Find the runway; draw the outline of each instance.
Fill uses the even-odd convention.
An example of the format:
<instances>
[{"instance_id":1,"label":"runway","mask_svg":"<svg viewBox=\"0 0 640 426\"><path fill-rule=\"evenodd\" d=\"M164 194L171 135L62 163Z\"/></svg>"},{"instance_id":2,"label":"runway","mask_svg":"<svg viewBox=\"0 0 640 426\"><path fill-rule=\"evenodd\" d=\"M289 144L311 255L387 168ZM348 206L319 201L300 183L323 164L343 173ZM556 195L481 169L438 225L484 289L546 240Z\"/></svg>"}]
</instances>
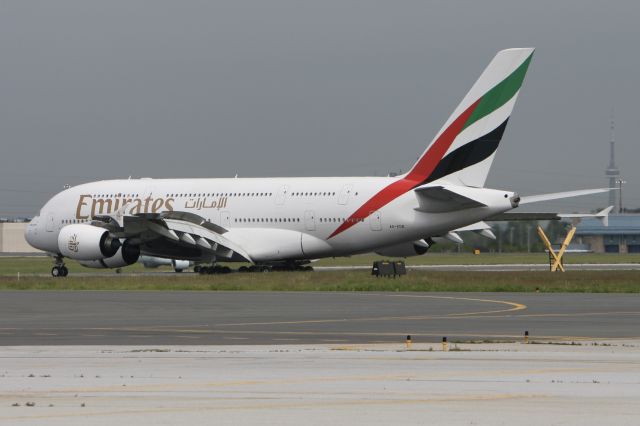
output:
<instances>
[{"instance_id":1,"label":"runway","mask_svg":"<svg viewBox=\"0 0 640 426\"><path fill-rule=\"evenodd\" d=\"M445 336L451 341L512 341L521 339L525 330L534 340L629 339L640 336L640 295L634 294L442 293L224 292L142 292L72 291L56 292L36 291L8 292L0 293L0 345L207 345L350 344L402 342L410 334L414 342L438 342Z\"/></svg>"}]
</instances>

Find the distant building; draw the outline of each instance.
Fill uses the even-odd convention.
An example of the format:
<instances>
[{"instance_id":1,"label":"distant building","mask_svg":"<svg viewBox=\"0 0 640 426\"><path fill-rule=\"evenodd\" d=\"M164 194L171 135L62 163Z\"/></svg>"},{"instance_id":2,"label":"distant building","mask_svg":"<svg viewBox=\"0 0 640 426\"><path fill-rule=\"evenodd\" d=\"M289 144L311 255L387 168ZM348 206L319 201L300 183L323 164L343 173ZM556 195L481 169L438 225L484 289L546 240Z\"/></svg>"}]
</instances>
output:
<instances>
[{"instance_id":1,"label":"distant building","mask_svg":"<svg viewBox=\"0 0 640 426\"><path fill-rule=\"evenodd\" d=\"M6 222L4 223L0 223L0 253L6 254L35 253L41 253L41 251L30 246L26 241L24 237L24 232L28 223L22 222L12 223L14 222Z\"/></svg>"},{"instance_id":2,"label":"distant building","mask_svg":"<svg viewBox=\"0 0 640 426\"><path fill-rule=\"evenodd\" d=\"M583 244L589 247L594 253L640 253L640 215L628 214L622 215L609 215L609 224L606 228L599 219L589 218L584 219L578 224L574 241L578 244Z\"/></svg>"}]
</instances>

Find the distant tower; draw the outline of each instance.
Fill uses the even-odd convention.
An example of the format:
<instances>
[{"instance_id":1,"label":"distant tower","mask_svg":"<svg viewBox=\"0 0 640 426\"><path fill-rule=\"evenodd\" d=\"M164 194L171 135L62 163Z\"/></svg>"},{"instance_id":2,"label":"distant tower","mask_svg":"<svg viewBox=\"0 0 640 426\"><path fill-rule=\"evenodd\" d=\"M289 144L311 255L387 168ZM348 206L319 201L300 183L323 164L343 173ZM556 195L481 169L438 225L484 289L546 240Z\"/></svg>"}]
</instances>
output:
<instances>
[{"instance_id":1,"label":"distant tower","mask_svg":"<svg viewBox=\"0 0 640 426\"><path fill-rule=\"evenodd\" d=\"M610 162L608 167L605 173L609 180L609 188L617 188L617 180L620 179L620 170L616 167L615 162L615 128L614 119L612 113L610 124L610 131L611 135L610 142ZM609 205L616 206L617 196L617 191L613 190L609 192Z\"/></svg>"}]
</instances>

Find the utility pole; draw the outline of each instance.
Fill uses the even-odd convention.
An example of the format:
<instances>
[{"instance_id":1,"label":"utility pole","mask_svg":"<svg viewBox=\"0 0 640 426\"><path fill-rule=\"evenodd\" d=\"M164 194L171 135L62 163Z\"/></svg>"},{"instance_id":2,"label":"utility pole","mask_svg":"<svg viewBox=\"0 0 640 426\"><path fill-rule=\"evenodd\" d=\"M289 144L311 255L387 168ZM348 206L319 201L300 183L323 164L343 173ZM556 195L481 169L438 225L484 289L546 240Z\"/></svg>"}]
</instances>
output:
<instances>
[{"instance_id":1,"label":"utility pole","mask_svg":"<svg viewBox=\"0 0 640 426\"><path fill-rule=\"evenodd\" d=\"M622 186L627 183L626 181L620 178L621 179L617 179L616 182L618 184L619 194L619 208L618 210L619 214L622 214L623 212L622 190Z\"/></svg>"}]
</instances>

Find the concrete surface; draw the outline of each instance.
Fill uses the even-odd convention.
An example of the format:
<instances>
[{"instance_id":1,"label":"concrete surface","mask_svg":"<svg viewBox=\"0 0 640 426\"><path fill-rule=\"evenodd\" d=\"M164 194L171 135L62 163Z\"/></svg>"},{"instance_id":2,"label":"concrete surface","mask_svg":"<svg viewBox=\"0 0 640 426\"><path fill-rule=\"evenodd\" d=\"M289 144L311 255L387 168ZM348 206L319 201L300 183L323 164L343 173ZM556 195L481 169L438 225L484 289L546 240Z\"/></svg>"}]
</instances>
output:
<instances>
[{"instance_id":1,"label":"concrete surface","mask_svg":"<svg viewBox=\"0 0 640 426\"><path fill-rule=\"evenodd\" d=\"M156 292L68 291L58 292L36 291L5 291L0 296L0 346L27 345L63 345L247 344L308 344L397 342L412 334L416 342L437 342L445 335L451 340L519 340L526 329L535 338L562 340L640 337L640 294L447 293L289 292Z\"/></svg>"},{"instance_id":2,"label":"concrete surface","mask_svg":"<svg viewBox=\"0 0 640 426\"><path fill-rule=\"evenodd\" d=\"M639 424L640 417L640 340L629 341L582 342L578 345L508 344L456 345L453 351L441 352L441 344L421 344L406 352L403 345L326 346L175 346L0 347L0 423L16 425L211 424L330 424L541 425Z\"/></svg>"}]
</instances>

